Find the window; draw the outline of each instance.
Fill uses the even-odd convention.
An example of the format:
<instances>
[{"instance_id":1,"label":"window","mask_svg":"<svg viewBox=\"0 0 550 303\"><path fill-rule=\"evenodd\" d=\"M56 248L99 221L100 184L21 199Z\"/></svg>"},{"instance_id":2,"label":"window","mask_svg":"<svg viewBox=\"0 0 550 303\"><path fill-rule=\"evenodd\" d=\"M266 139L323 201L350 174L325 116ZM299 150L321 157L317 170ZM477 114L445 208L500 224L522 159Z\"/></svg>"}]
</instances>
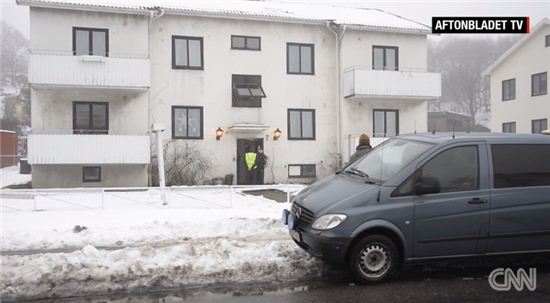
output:
<instances>
[{"instance_id":1,"label":"window","mask_svg":"<svg viewBox=\"0 0 550 303\"><path fill-rule=\"evenodd\" d=\"M502 100L505 101L515 99L515 79L508 79L510 80L506 80L502 81Z\"/></svg>"},{"instance_id":2,"label":"window","mask_svg":"<svg viewBox=\"0 0 550 303\"><path fill-rule=\"evenodd\" d=\"M507 122L502 124L502 132L505 133L516 133L516 122Z\"/></svg>"},{"instance_id":3,"label":"window","mask_svg":"<svg viewBox=\"0 0 550 303\"><path fill-rule=\"evenodd\" d=\"M315 109L288 109L288 140L315 140Z\"/></svg>"},{"instance_id":4,"label":"window","mask_svg":"<svg viewBox=\"0 0 550 303\"><path fill-rule=\"evenodd\" d=\"M494 188L524 187L535 186L550 186L550 156L550 144L491 144L493 163L493 168Z\"/></svg>"},{"instance_id":5,"label":"window","mask_svg":"<svg viewBox=\"0 0 550 303\"><path fill-rule=\"evenodd\" d=\"M185 106L172 106L172 138L179 139L203 139L203 107Z\"/></svg>"},{"instance_id":6,"label":"window","mask_svg":"<svg viewBox=\"0 0 550 303\"><path fill-rule=\"evenodd\" d=\"M548 127L547 119L539 119L537 120L532 120L532 133L535 134L539 134L543 131L549 128Z\"/></svg>"},{"instance_id":7,"label":"window","mask_svg":"<svg viewBox=\"0 0 550 303\"><path fill-rule=\"evenodd\" d=\"M479 176L478 151L477 146L462 146L446 150L440 153L428 161L418 172L418 176L425 177L429 176L437 178L440 183L442 193L447 192L451 192L475 190L479 189Z\"/></svg>"},{"instance_id":8,"label":"window","mask_svg":"<svg viewBox=\"0 0 550 303\"><path fill-rule=\"evenodd\" d=\"M232 107L262 107L262 98L265 98L266 96L261 84L261 76L257 75L232 75Z\"/></svg>"},{"instance_id":9,"label":"window","mask_svg":"<svg viewBox=\"0 0 550 303\"><path fill-rule=\"evenodd\" d=\"M101 182L101 167L97 166L86 166L88 167L83 167L82 172L82 182Z\"/></svg>"},{"instance_id":10,"label":"window","mask_svg":"<svg viewBox=\"0 0 550 303\"><path fill-rule=\"evenodd\" d=\"M261 37L243 36L232 35L231 38L231 47L232 49L241 50L254 50L258 51L261 50Z\"/></svg>"},{"instance_id":11,"label":"window","mask_svg":"<svg viewBox=\"0 0 550 303\"><path fill-rule=\"evenodd\" d=\"M547 94L547 71L542 73L532 75L532 96L544 95Z\"/></svg>"},{"instance_id":12,"label":"window","mask_svg":"<svg viewBox=\"0 0 550 303\"><path fill-rule=\"evenodd\" d=\"M85 55L104 56L108 56L109 52L109 48L108 29L86 28L77 27L73 27L73 55Z\"/></svg>"},{"instance_id":13,"label":"window","mask_svg":"<svg viewBox=\"0 0 550 303\"><path fill-rule=\"evenodd\" d=\"M107 134L109 129L108 124L108 102L73 102L73 134Z\"/></svg>"},{"instance_id":14,"label":"window","mask_svg":"<svg viewBox=\"0 0 550 303\"><path fill-rule=\"evenodd\" d=\"M287 74L303 74L314 75L314 44L287 43Z\"/></svg>"},{"instance_id":15,"label":"window","mask_svg":"<svg viewBox=\"0 0 550 303\"><path fill-rule=\"evenodd\" d=\"M202 70L204 69L203 50L203 37L172 36L172 69L191 69Z\"/></svg>"},{"instance_id":16,"label":"window","mask_svg":"<svg viewBox=\"0 0 550 303\"><path fill-rule=\"evenodd\" d=\"M399 134L399 110L373 110L373 137L390 137L395 136Z\"/></svg>"},{"instance_id":17,"label":"window","mask_svg":"<svg viewBox=\"0 0 550 303\"><path fill-rule=\"evenodd\" d=\"M546 35L545 38L545 47L550 47L550 35Z\"/></svg>"},{"instance_id":18,"label":"window","mask_svg":"<svg viewBox=\"0 0 550 303\"><path fill-rule=\"evenodd\" d=\"M315 164L289 164L288 167L288 177L315 177L316 175L316 168Z\"/></svg>"},{"instance_id":19,"label":"window","mask_svg":"<svg viewBox=\"0 0 550 303\"><path fill-rule=\"evenodd\" d=\"M398 47L390 46L373 46L372 61L372 69L377 70L391 70L396 71L399 69L398 58Z\"/></svg>"}]
</instances>

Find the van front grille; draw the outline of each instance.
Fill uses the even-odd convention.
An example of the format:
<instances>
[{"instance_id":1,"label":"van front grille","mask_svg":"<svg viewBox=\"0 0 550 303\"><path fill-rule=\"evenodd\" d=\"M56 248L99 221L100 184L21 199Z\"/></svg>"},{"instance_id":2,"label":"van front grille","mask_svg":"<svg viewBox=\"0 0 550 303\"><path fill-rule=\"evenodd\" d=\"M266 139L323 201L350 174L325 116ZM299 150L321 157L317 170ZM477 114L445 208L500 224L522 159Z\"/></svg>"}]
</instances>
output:
<instances>
[{"instance_id":1,"label":"van front grille","mask_svg":"<svg viewBox=\"0 0 550 303\"><path fill-rule=\"evenodd\" d=\"M300 230L302 230L307 227L311 224L314 217L313 212L295 203L293 203L291 209L292 212L297 219L296 224L296 228Z\"/></svg>"}]
</instances>

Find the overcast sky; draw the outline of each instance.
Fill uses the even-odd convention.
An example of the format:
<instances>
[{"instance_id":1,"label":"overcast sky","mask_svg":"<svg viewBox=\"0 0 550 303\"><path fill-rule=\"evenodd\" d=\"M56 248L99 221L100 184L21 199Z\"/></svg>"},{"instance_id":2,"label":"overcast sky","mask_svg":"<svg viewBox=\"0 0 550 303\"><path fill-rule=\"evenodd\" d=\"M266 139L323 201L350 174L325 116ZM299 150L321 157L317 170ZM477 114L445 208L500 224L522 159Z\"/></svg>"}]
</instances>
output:
<instances>
[{"instance_id":1,"label":"overcast sky","mask_svg":"<svg viewBox=\"0 0 550 303\"><path fill-rule=\"evenodd\" d=\"M422 1L415 0L387 1L368 1L370 0L357 1L297 0L283 0L287 2L318 3L326 3L332 5L337 5L357 7L370 7L382 9L425 24L430 25L432 16L530 16L532 26L544 18L550 18L550 0L506 1L485 0L477 1L466 0L462 1L452 0ZM28 7L24 6L17 6L14 0L0 0L1 4L0 9L0 19L3 19L23 33L25 37L29 37L29 20ZM185 0L172 0L175 1L187 1Z\"/></svg>"}]
</instances>

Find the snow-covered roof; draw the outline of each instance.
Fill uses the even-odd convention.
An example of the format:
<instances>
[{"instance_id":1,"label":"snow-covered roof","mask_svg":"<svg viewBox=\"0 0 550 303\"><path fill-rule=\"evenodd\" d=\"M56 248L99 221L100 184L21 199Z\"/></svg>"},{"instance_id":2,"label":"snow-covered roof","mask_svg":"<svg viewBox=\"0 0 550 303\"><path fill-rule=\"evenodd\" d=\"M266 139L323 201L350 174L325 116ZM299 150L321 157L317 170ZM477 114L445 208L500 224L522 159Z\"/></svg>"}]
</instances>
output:
<instances>
[{"instance_id":1,"label":"snow-covered roof","mask_svg":"<svg viewBox=\"0 0 550 303\"><path fill-rule=\"evenodd\" d=\"M175 14L223 16L230 18L247 18L273 21L277 20L291 22L304 22L321 23L332 22L336 24L361 27L373 30L407 32L428 34L432 31L430 27L420 23L379 9L369 8L357 8L338 6L329 6L325 4L309 4L278 1L208 1L144 0L39 0L17 0L17 4L30 6L85 10L93 10L132 13L147 13L151 10L163 9L167 14Z\"/></svg>"},{"instance_id":2,"label":"snow-covered roof","mask_svg":"<svg viewBox=\"0 0 550 303\"><path fill-rule=\"evenodd\" d=\"M526 35L518 41L513 45L490 65L482 71L482 75L488 75L499 65L504 61L525 43L525 42L533 37L535 33L545 26L550 26L550 19L544 18L531 30L529 34Z\"/></svg>"}]
</instances>

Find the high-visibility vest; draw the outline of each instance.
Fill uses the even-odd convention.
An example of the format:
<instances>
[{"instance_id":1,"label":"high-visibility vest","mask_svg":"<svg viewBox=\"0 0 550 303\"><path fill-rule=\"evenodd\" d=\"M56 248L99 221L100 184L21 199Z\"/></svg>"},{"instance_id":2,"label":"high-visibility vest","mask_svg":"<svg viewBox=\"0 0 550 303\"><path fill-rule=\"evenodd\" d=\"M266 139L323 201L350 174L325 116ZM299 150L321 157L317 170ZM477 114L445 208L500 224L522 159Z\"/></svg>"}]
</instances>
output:
<instances>
[{"instance_id":1,"label":"high-visibility vest","mask_svg":"<svg viewBox=\"0 0 550 303\"><path fill-rule=\"evenodd\" d=\"M256 153L252 152L247 152L245 155L245 160L248 170L252 170L255 165L256 157Z\"/></svg>"}]
</instances>

